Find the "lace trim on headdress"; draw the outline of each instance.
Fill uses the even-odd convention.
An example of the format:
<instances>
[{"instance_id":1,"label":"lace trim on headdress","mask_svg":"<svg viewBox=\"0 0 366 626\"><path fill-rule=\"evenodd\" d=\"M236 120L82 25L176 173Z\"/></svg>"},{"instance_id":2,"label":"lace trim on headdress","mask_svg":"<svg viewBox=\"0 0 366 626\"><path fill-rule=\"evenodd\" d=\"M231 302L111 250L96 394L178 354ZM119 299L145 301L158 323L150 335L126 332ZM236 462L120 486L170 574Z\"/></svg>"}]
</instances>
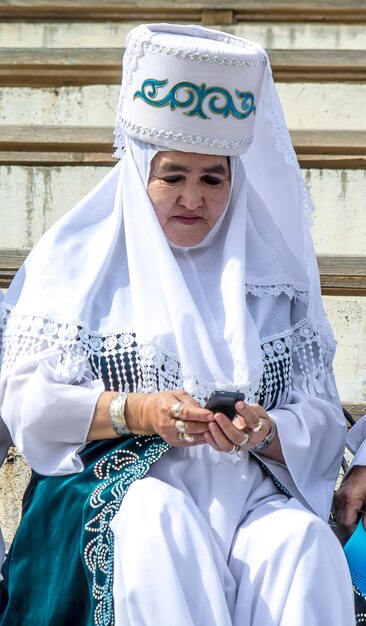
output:
<instances>
[{"instance_id":1,"label":"lace trim on headdress","mask_svg":"<svg viewBox=\"0 0 366 626\"><path fill-rule=\"evenodd\" d=\"M295 168L298 180L299 188L302 200L302 222L304 238L304 257L303 259L310 282L310 286L309 301L314 290L314 277L318 275L318 268L315 254L313 252L313 245L311 235L311 227L313 223L313 215L315 211L315 207L308 188L303 178L301 170L285 122L274 103L275 87L273 81L269 80L265 99L264 110L265 116L271 123L271 131L276 143L277 150L282 153L287 164ZM328 329L315 320L312 321L315 331L323 345L327 345L329 350L334 352L336 343L329 329ZM269 65L267 70L270 71Z\"/></svg>"},{"instance_id":2,"label":"lace trim on headdress","mask_svg":"<svg viewBox=\"0 0 366 626\"><path fill-rule=\"evenodd\" d=\"M301 291L296 289L290 284L268 285L250 284L246 284L246 293L257 297L261 297L264 295L271 295L277 297L284 294L292 300L303 302L304 304L308 304L309 296L308 291Z\"/></svg>"},{"instance_id":3,"label":"lace trim on headdress","mask_svg":"<svg viewBox=\"0 0 366 626\"><path fill-rule=\"evenodd\" d=\"M200 53L177 48L173 48L155 44L150 41L146 41L142 43L144 49L157 54L173 55L175 57L212 64L218 64L239 67L264 67L267 63L267 58L245 59L239 59L225 56Z\"/></svg>"},{"instance_id":4,"label":"lace trim on headdress","mask_svg":"<svg viewBox=\"0 0 366 626\"><path fill-rule=\"evenodd\" d=\"M116 120L114 133L115 137L114 147L116 148L113 156L117 158L122 158L125 152L124 134L119 125L119 119L122 115L123 107L123 101L129 85L131 84L133 75L138 67L139 60L143 55L143 49L141 45L141 40L145 38L146 34L142 29L139 36L135 35L133 42L129 46L129 55L125 54L123 58L123 84L124 88L120 90L119 100L117 107Z\"/></svg>"},{"instance_id":5,"label":"lace trim on headdress","mask_svg":"<svg viewBox=\"0 0 366 626\"><path fill-rule=\"evenodd\" d=\"M249 147L253 141L253 137L241 140L213 139L209 137L195 135L179 132L167 131L140 125L129 121L120 116L118 120L115 146L121 146L124 141L124 136L123 129L138 133L139 135L144 134L147 140L152 137L162 140L172 140L193 145L200 145L212 148L225 149L236 149L244 147ZM114 155L117 157L120 155L118 148Z\"/></svg>"},{"instance_id":6,"label":"lace trim on headdress","mask_svg":"<svg viewBox=\"0 0 366 626\"><path fill-rule=\"evenodd\" d=\"M138 345L133 331L127 329L104 336L77 323L64 323L55 319L19 315L0 304L0 324L2 328L0 350L2 361L2 372L6 373L19 360L52 348L51 370L53 378L64 383L77 383L88 379L91 373L93 378L103 378L109 389L150 392L175 388L184 389L203 404L216 385L206 381L199 380L194 372L183 372L178 359L153 343ZM248 402L261 402L266 409L284 403L291 388L292 367L295 358L303 376L303 389L311 394L320 393L328 389L333 396L335 392L331 374L332 347L319 336L307 319L303 319L287 330L261 339L264 370L262 380L257 390L242 386ZM218 385L226 389L238 389L239 384Z\"/></svg>"},{"instance_id":7,"label":"lace trim on headdress","mask_svg":"<svg viewBox=\"0 0 366 626\"><path fill-rule=\"evenodd\" d=\"M298 166L297 157L285 125L281 117L279 116L277 108L274 103L275 87L273 82L269 79L267 87L267 92L265 97L264 110L265 116L271 123L271 131L276 143L276 149L284 155L286 163L297 168Z\"/></svg>"}]
</instances>

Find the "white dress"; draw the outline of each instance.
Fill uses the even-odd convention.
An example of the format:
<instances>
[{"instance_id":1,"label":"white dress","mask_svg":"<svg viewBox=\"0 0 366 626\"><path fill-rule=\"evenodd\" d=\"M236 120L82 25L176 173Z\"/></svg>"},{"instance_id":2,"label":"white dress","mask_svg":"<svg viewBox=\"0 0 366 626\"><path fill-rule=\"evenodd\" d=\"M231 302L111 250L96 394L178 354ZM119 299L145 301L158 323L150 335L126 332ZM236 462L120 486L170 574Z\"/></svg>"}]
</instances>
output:
<instances>
[{"instance_id":1,"label":"white dress","mask_svg":"<svg viewBox=\"0 0 366 626\"><path fill-rule=\"evenodd\" d=\"M353 598L348 569L339 543L327 524L305 509L297 500L278 493L271 478L265 475L247 455L236 466L224 453L218 463L213 462L207 449L195 457L174 448L151 468L149 476L133 484L112 524L115 540L114 599L117 625L171 626L232 626L351 626L354 622Z\"/></svg>"},{"instance_id":2,"label":"white dress","mask_svg":"<svg viewBox=\"0 0 366 626\"><path fill-rule=\"evenodd\" d=\"M273 477L249 454L220 454L206 446L183 449L172 448L151 466L146 476L132 484L111 524L114 537L113 597L116 625L121 626L202 626L351 626L354 622L353 593L347 565L341 547L326 522L330 503L330 486L335 482L344 436L344 425L338 399L326 391L311 395L302 388L300 374L294 365L288 400L279 408L268 411L277 424L287 466L262 458ZM53 353L48 351L36 360L25 359L4 378L1 386L3 413L18 447L37 472L48 475L60 475L83 471L78 453L83 449L96 402L104 387L101 380L86 380L80 384L65 384L52 378ZM277 332L270 342L268 332L278 309L282 309L288 299L282 296L272 299L272 315L266 320L256 298L251 302L252 312L268 346L282 341ZM287 323L296 327L298 321L296 317Z\"/></svg>"}]
</instances>

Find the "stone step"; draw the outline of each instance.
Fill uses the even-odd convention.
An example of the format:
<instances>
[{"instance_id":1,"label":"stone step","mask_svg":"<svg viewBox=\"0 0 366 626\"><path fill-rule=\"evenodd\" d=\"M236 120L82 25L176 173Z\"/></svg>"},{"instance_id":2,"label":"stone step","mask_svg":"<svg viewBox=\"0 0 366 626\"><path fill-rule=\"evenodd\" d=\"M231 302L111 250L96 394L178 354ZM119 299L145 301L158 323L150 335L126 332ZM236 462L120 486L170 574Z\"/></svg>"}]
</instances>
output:
<instances>
[{"instance_id":1,"label":"stone step","mask_svg":"<svg viewBox=\"0 0 366 626\"><path fill-rule=\"evenodd\" d=\"M49 125L113 126L119 94L119 85L88 85L53 88L42 88L34 89L27 87L0 88L0 125L26 125L30 124ZM293 129L302 130L331 130L335 128L345 130L366 131L365 105L366 97L366 84L333 83L278 83L277 88L283 105L288 126Z\"/></svg>"},{"instance_id":2,"label":"stone step","mask_svg":"<svg viewBox=\"0 0 366 626\"><path fill-rule=\"evenodd\" d=\"M2 167L0 173L0 247L23 248L33 247L45 230L89 192L110 170L110 165L78 165L68 165L10 165ZM318 253L344 255L365 255L366 228L365 211L366 185L366 170L324 169L311 169L304 168L303 172L317 209L314 219L313 236Z\"/></svg>"},{"instance_id":3,"label":"stone step","mask_svg":"<svg viewBox=\"0 0 366 626\"><path fill-rule=\"evenodd\" d=\"M321 279L322 294L332 296L348 296L361 297L366 296L366 256L349 255L345 256L337 255L324 255L318 255L318 262ZM2 248L0 251L0 286L5 289L8 287L16 272L27 257L29 250L25 249L20 249Z\"/></svg>"},{"instance_id":4,"label":"stone step","mask_svg":"<svg viewBox=\"0 0 366 626\"><path fill-rule=\"evenodd\" d=\"M0 219L2 226L0 237L0 246L19 248L32 247L44 231L101 180L116 161L111 155L113 138L112 128L58 127L8 127L0 126ZM364 243L366 239L366 222L364 218L366 190L366 132L316 131L307 132L291 131L292 139L308 185L318 209L315 215L313 233L318 252L326 254L364 254ZM14 219L6 220L7 211L13 215Z\"/></svg>"},{"instance_id":5,"label":"stone step","mask_svg":"<svg viewBox=\"0 0 366 626\"><path fill-rule=\"evenodd\" d=\"M109 48L69 49L24 49L2 48L0 52L0 86L11 87L56 87L70 85L119 85L121 80L121 61L123 50ZM366 83L366 51L342 50L290 50L268 50L275 81L288 83L315 82L335 82Z\"/></svg>"},{"instance_id":6,"label":"stone step","mask_svg":"<svg viewBox=\"0 0 366 626\"><path fill-rule=\"evenodd\" d=\"M110 22L106 21L60 22L29 22L22 21L0 21L0 48L115 48L120 49L125 46L126 36L130 29L137 25L141 22ZM354 50L366 50L365 24L340 24L318 23L242 22L231 25L215 25L216 30L223 30L237 36L257 42L269 49L275 49Z\"/></svg>"},{"instance_id":7,"label":"stone step","mask_svg":"<svg viewBox=\"0 0 366 626\"><path fill-rule=\"evenodd\" d=\"M35 21L54 20L68 20L76 21L88 19L95 21L151 21L201 22L206 25L253 21L278 22L286 21L299 22L366 23L366 6L363 0L299 0L295 3L291 0L245 0L206 1L198 0L187 0L183 3L170 0L137 0L128 2L117 0L35 0L27 3L23 0L0 0L0 19L22 19Z\"/></svg>"},{"instance_id":8,"label":"stone step","mask_svg":"<svg viewBox=\"0 0 366 626\"><path fill-rule=\"evenodd\" d=\"M106 165L114 163L113 152L113 129L106 127L74 127L30 126L0 126L0 164L49 165L76 164L81 163ZM366 168L366 131L341 131L337 130L325 131L294 131L290 134L301 166L314 168L359 169Z\"/></svg>"},{"instance_id":9,"label":"stone step","mask_svg":"<svg viewBox=\"0 0 366 626\"><path fill-rule=\"evenodd\" d=\"M126 36L130 29L137 25L141 22L118 23L114 22L46 22L0 21L0 48L120 48L125 46ZM276 49L339 50L366 50L365 26L357 24L318 24L290 23L243 22L236 24L223 26L219 25L214 26L218 30L223 30L237 36L257 42L266 48Z\"/></svg>"},{"instance_id":10,"label":"stone step","mask_svg":"<svg viewBox=\"0 0 366 626\"><path fill-rule=\"evenodd\" d=\"M323 296L323 302L327 316L331 325L338 344L334 364L334 368L339 394L343 402L354 403L365 403L366 340L366 297Z\"/></svg>"},{"instance_id":11,"label":"stone step","mask_svg":"<svg viewBox=\"0 0 366 626\"><path fill-rule=\"evenodd\" d=\"M340 396L344 402L360 403L365 401L364 390L364 373L366 369L366 256L317 255L320 270L324 305L338 343L337 351L334 365ZM0 285L6 287L20 264L25 258L26 250L4 250L0 251ZM363 414L355 406L352 410L353 415Z\"/></svg>"}]
</instances>

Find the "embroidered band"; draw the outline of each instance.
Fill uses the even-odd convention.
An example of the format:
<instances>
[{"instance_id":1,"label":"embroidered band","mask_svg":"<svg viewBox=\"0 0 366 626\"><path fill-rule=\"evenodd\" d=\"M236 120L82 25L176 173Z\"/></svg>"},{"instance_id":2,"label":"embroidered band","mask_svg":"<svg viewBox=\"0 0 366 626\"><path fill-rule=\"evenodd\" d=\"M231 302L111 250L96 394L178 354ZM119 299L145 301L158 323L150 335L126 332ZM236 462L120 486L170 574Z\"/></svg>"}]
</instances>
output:
<instances>
[{"instance_id":1,"label":"embroidered band","mask_svg":"<svg viewBox=\"0 0 366 626\"><path fill-rule=\"evenodd\" d=\"M235 89L236 96L241 100L241 108L243 112L237 110L234 103L233 98L229 91L221 87L206 87L206 84L196 85L188 81L179 82L173 86L165 97L157 99L158 91L169 83L168 79L163 80L147 79L142 84L141 89L134 93L134 99L140 98L146 103L154 107L162 107L169 106L172 111L179 107L187 109L192 106L191 111L185 111L184 114L191 117L196 115L203 119L210 119L207 114L203 111L202 106L205 99L208 98L208 108L211 113L215 115L222 115L225 119L230 115L238 119L246 119L251 113L255 114L256 108L254 104L254 95L250 92L243 92ZM220 100L223 103L219 105Z\"/></svg>"}]
</instances>

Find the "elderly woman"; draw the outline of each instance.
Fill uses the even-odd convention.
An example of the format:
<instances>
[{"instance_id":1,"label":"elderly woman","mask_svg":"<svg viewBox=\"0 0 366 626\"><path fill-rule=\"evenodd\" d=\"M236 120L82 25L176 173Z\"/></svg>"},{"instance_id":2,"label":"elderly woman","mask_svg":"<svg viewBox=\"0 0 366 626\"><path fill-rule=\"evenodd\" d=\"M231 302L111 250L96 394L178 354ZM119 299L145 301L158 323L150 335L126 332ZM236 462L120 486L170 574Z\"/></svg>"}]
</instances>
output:
<instances>
[{"instance_id":1,"label":"elderly woman","mask_svg":"<svg viewBox=\"0 0 366 626\"><path fill-rule=\"evenodd\" d=\"M60 625L179 626L351 626L353 619L352 587L342 550L326 522L344 443L343 417L332 376L333 338L321 305L318 275L308 225L311 203L288 135L264 50L251 42L198 27L154 25L135 28L128 37L116 127L117 154L122 159L104 180L42 238L13 282L3 305L3 361L0 393L2 414L16 444L35 471L25 497L23 518L5 565L1 624L32 626ZM234 406L234 420L221 410L204 408L212 391L241 393Z\"/></svg>"}]
</instances>

